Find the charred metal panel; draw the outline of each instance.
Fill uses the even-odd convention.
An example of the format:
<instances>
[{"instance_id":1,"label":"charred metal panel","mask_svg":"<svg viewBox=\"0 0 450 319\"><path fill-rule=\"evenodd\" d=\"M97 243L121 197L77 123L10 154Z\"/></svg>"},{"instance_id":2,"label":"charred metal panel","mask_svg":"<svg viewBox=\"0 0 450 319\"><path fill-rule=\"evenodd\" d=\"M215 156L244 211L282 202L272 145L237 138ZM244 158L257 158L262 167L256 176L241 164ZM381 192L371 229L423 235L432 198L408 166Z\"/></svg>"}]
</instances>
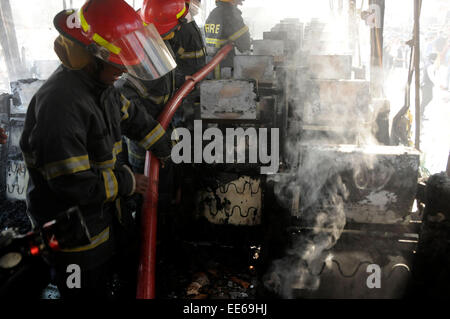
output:
<instances>
[{"instance_id":1,"label":"charred metal panel","mask_svg":"<svg viewBox=\"0 0 450 319\"><path fill-rule=\"evenodd\" d=\"M268 32L264 32L263 35L263 39L266 40L280 40L286 43L288 39L288 36L287 31L272 31Z\"/></svg>"},{"instance_id":2,"label":"charred metal panel","mask_svg":"<svg viewBox=\"0 0 450 319\"><path fill-rule=\"evenodd\" d=\"M14 160L9 160L7 165L6 188L6 195L7 199L12 200L26 200L26 190L28 182L29 176L28 172L25 165L24 161Z\"/></svg>"},{"instance_id":3,"label":"charred metal panel","mask_svg":"<svg viewBox=\"0 0 450 319\"><path fill-rule=\"evenodd\" d=\"M341 175L349 193L345 205L347 220L362 223L398 223L407 222L406 217L410 215L417 189L417 184L420 155L415 149L404 147L376 146L342 146L323 149L319 146L312 149L330 153L325 156L332 156L346 164L348 168Z\"/></svg>"},{"instance_id":4,"label":"charred metal panel","mask_svg":"<svg viewBox=\"0 0 450 319\"><path fill-rule=\"evenodd\" d=\"M386 224L407 223L417 191L417 181L420 156L419 152L412 148L400 146L383 146L326 145L300 144L298 148L298 159L291 158L292 170L285 176L279 179L284 183L289 182L289 186L298 185L298 187L290 187L288 197L292 198L290 208L293 216L301 216L305 205L312 205L311 200L317 201L316 206L326 205L321 202L321 190L314 194L304 194L312 189L312 185L308 190L303 189L309 184L314 182L303 181L301 177L310 179L314 177L318 180L330 178L336 175L340 176L345 187L342 195L344 200L344 210L348 222ZM327 187L325 181L322 187Z\"/></svg>"},{"instance_id":5,"label":"charred metal panel","mask_svg":"<svg viewBox=\"0 0 450 319\"><path fill-rule=\"evenodd\" d=\"M303 24L297 19L282 19L280 23L274 26L271 30L274 34L281 32L286 32L286 39L287 37L286 47L290 54L294 54L301 48L303 41L303 33L304 35L303 28L304 30ZM266 39L266 36L263 37Z\"/></svg>"},{"instance_id":6,"label":"charred metal panel","mask_svg":"<svg viewBox=\"0 0 450 319\"><path fill-rule=\"evenodd\" d=\"M309 67L311 75L313 78L329 80L336 80L338 79L347 80L351 79L352 73L352 55L310 55L307 59L307 66Z\"/></svg>"},{"instance_id":7,"label":"charred metal panel","mask_svg":"<svg viewBox=\"0 0 450 319\"><path fill-rule=\"evenodd\" d=\"M331 124L334 126L337 124L346 125L346 123L364 122L369 119L371 113L369 108L370 98L370 83L366 81L356 80L342 80L338 81L330 80L317 80L315 81L305 82L306 87L309 88L309 92L303 101L304 105L302 117L305 124L320 124L324 125Z\"/></svg>"},{"instance_id":8,"label":"charred metal panel","mask_svg":"<svg viewBox=\"0 0 450 319\"><path fill-rule=\"evenodd\" d=\"M214 224L228 224L242 226L252 226L261 224L262 208L262 196L261 179L247 176L243 176L238 179L221 186L215 192L199 192L198 197L198 209L199 215L204 217L210 222Z\"/></svg>"},{"instance_id":9,"label":"charred metal panel","mask_svg":"<svg viewBox=\"0 0 450 319\"><path fill-rule=\"evenodd\" d=\"M273 56L253 55L250 56L243 55L239 56L235 56L234 61L234 71L233 75L234 79L239 79L246 80L253 79L257 81L257 83L273 83L275 79L274 66L274 60Z\"/></svg>"},{"instance_id":10,"label":"charred metal panel","mask_svg":"<svg viewBox=\"0 0 450 319\"><path fill-rule=\"evenodd\" d=\"M201 109L201 119L238 120L257 120L257 95L255 89L255 85L254 81L236 80L220 80L216 81L203 81L200 85Z\"/></svg>"},{"instance_id":11,"label":"charred metal panel","mask_svg":"<svg viewBox=\"0 0 450 319\"><path fill-rule=\"evenodd\" d=\"M254 40L253 43L253 54L256 55L267 55L276 57L276 60L278 60L285 55L285 42L281 40L278 40L266 39L264 40Z\"/></svg>"},{"instance_id":12,"label":"charred metal panel","mask_svg":"<svg viewBox=\"0 0 450 319\"><path fill-rule=\"evenodd\" d=\"M0 97L0 127L4 129L7 135L9 135L9 120L10 100L11 96L8 94L2 94ZM5 193L6 187L6 167L8 152L7 143L6 145L0 144L0 199L3 199Z\"/></svg>"},{"instance_id":13,"label":"charred metal panel","mask_svg":"<svg viewBox=\"0 0 450 319\"><path fill-rule=\"evenodd\" d=\"M26 194L26 188L28 181L28 170L27 170L24 162L19 144L24 125L24 120L20 118L16 118L10 120L10 125L8 145L8 149L6 171L6 198L10 200L25 200Z\"/></svg>"},{"instance_id":14,"label":"charred metal panel","mask_svg":"<svg viewBox=\"0 0 450 319\"><path fill-rule=\"evenodd\" d=\"M314 299L318 298L341 299L399 299L403 298L407 288L408 283L411 279L411 262L409 256L404 256L395 251L386 251L386 256L378 256L372 253L375 249L371 251L361 250L332 251L326 260L313 266L308 269L309 275L308 280L312 281L316 280L317 285L316 289L306 289L305 285L302 281L294 282L292 286L294 297L299 298ZM380 286L375 289L370 289L367 283L369 277L373 271L370 265L374 265L379 266L380 272Z\"/></svg>"},{"instance_id":15,"label":"charred metal panel","mask_svg":"<svg viewBox=\"0 0 450 319\"><path fill-rule=\"evenodd\" d=\"M8 138L6 146L2 146L2 160L0 166L1 171L0 178L1 178L0 187L2 194L6 194L6 199L11 200L25 200L26 196L26 189L29 176L22 155L19 142L24 126L25 115L29 104L35 93L45 81L33 79L17 80L10 83L12 95L7 95L7 102L6 106L2 107L0 114L0 120L3 126L7 128Z\"/></svg>"}]
</instances>

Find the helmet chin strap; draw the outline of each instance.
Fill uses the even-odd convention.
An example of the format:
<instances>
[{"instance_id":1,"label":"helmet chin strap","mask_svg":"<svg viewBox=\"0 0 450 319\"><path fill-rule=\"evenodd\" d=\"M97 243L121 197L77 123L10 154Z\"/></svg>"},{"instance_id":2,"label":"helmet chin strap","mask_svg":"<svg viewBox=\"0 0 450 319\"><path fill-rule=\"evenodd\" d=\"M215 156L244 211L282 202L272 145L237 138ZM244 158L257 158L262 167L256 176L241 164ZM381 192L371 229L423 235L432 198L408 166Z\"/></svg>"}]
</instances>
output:
<instances>
[{"instance_id":1,"label":"helmet chin strap","mask_svg":"<svg viewBox=\"0 0 450 319\"><path fill-rule=\"evenodd\" d=\"M168 33L163 37L161 38L166 41L166 40L170 40L170 39L174 38L175 34L175 32L173 31L169 31L169 33Z\"/></svg>"},{"instance_id":2,"label":"helmet chin strap","mask_svg":"<svg viewBox=\"0 0 450 319\"><path fill-rule=\"evenodd\" d=\"M180 24L176 25L176 26L166 33L162 35L161 36L164 41L170 40L170 39L174 38L175 34L175 32L179 30L180 26ZM180 20L179 18L180 23L185 23L187 20L185 18L181 18Z\"/></svg>"}]
</instances>

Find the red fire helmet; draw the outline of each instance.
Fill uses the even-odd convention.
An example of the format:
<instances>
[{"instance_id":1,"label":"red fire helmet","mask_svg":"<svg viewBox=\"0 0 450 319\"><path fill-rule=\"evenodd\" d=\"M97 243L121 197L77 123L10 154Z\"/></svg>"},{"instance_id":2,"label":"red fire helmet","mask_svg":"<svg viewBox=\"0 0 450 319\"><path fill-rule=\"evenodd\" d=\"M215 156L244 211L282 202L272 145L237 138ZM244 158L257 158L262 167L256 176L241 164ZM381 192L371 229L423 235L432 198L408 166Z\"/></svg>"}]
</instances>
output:
<instances>
[{"instance_id":1,"label":"red fire helmet","mask_svg":"<svg viewBox=\"0 0 450 319\"><path fill-rule=\"evenodd\" d=\"M150 23L154 24L159 33L163 37L168 34L180 23L179 19L183 18L188 12L185 4L185 0L144 0L143 6L141 11L141 16L145 23Z\"/></svg>"},{"instance_id":2,"label":"red fire helmet","mask_svg":"<svg viewBox=\"0 0 450 319\"><path fill-rule=\"evenodd\" d=\"M61 11L54 19L54 24L59 33L85 46L89 52L109 63L125 69L133 75L143 79L155 79L166 73L176 66L175 61L171 60L170 54L166 54L167 48L153 25L145 25L140 17L131 6L122 0L88 0L79 11L71 10ZM161 69L161 59L163 59L163 66Z\"/></svg>"}]
</instances>

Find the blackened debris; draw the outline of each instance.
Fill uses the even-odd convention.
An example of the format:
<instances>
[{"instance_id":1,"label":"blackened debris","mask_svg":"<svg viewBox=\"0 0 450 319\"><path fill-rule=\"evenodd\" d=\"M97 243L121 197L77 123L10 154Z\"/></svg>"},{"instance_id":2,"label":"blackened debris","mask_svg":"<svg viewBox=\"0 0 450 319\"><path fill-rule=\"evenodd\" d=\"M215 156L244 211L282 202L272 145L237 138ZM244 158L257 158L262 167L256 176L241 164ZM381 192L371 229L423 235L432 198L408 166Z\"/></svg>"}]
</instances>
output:
<instances>
[{"instance_id":1,"label":"blackened debris","mask_svg":"<svg viewBox=\"0 0 450 319\"><path fill-rule=\"evenodd\" d=\"M26 213L26 203L23 201L11 201L3 200L0 204L0 230L7 228L17 228L20 234L24 234L31 230L31 224L29 219Z\"/></svg>"}]
</instances>

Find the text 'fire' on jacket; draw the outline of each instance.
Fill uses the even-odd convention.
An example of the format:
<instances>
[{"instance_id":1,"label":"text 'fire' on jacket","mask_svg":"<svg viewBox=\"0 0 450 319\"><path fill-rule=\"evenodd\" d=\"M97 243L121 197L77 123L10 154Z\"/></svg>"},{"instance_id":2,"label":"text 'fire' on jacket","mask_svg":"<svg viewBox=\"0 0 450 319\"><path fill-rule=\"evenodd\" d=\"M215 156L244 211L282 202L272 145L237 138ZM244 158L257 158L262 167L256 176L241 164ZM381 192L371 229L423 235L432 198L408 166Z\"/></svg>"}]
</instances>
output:
<instances>
[{"instance_id":1,"label":"text 'fire' on jacket","mask_svg":"<svg viewBox=\"0 0 450 319\"><path fill-rule=\"evenodd\" d=\"M229 42L233 42L235 46L240 52L244 52L250 50L251 42L249 28L245 24L242 17L242 12L237 7L230 3L224 2L217 2L217 7L212 10L204 25L206 47L208 56L214 56L220 48ZM214 72L214 79L220 79L220 69L226 67L233 67L233 61L235 54L232 50L225 60L221 62Z\"/></svg>"}]
</instances>

